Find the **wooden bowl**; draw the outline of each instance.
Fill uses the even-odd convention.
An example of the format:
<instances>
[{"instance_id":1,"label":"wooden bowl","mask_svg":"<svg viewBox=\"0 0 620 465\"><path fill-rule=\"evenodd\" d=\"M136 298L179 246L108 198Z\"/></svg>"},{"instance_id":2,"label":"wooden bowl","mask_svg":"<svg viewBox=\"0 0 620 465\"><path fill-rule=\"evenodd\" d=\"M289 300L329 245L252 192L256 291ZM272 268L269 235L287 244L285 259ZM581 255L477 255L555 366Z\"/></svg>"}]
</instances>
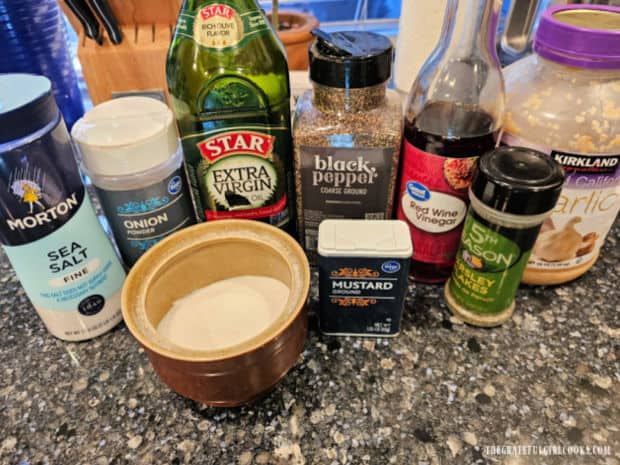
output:
<instances>
[{"instance_id":1,"label":"wooden bowl","mask_svg":"<svg viewBox=\"0 0 620 465\"><path fill-rule=\"evenodd\" d=\"M257 398L270 391L295 363L304 345L307 333L306 303L310 284L309 264L303 250L291 236L272 226L259 222L244 220L219 220L189 227L163 240L142 256L129 273L122 292L122 306L123 316L130 331L144 348L157 374L174 391L185 397L213 406L237 406ZM273 324L249 340L221 350L192 350L178 346L159 335L155 329L175 300L212 283L242 275L257 275L275 278L289 286L290 294L283 312Z\"/></svg>"}]
</instances>

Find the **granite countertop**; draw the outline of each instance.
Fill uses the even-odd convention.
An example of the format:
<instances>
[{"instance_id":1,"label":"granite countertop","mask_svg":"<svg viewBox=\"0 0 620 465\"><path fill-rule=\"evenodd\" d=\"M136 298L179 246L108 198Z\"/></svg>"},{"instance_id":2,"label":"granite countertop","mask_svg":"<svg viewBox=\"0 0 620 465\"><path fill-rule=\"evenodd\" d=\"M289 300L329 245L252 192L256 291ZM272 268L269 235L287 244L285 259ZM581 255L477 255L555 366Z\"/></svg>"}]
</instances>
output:
<instances>
[{"instance_id":1,"label":"granite countertop","mask_svg":"<svg viewBox=\"0 0 620 465\"><path fill-rule=\"evenodd\" d=\"M620 221L616 222L597 265L589 273L571 284L550 288L521 288L514 318L500 328L489 330L470 327L451 317L443 302L441 287L411 285L402 332L396 339L326 338L317 333L314 298L310 311L310 336L298 363L268 397L242 408L218 409L205 407L176 395L158 380L144 352L123 325L96 339L81 343L65 343L49 335L36 315L3 254L0 259L0 464L88 464L92 465L149 464L277 465L398 464L590 464L620 465L620 245ZM498 456L489 446L597 446L603 456L543 455ZM568 454L566 449L529 449L530 453Z\"/></svg>"}]
</instances>

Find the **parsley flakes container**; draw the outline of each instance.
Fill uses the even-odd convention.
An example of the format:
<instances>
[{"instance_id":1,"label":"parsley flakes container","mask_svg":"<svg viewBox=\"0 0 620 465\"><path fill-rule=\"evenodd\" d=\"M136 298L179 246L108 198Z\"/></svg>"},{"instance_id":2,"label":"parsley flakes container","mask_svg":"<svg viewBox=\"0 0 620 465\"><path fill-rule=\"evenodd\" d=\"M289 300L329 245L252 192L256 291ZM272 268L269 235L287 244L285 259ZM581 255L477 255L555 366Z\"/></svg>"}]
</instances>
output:
<instances>
[{"instance_id":1,"label":"parsley flakes container","mask_svg":"<svg viewBox=\"0 0 620 465\"><path fill-rule=\"evenodd\" d=\"M561 166L554 159L534 150L520 147L500 147L483 155L478 161L469 192L470 204L451 277L445 285L446 304L453 314L469 324L486 327L500 325L511 317L515 307L515 295L542 224L550 215L558 200L564 180L564 173Z\"/></svg>"},{"instance_id":2,"label":"parsley flakes container","mask_svg":"<svg viewBox=\"0 0 620 465\"><path fill-rule=\"evenodd\" d=\"M318 261L320 306L319 313L321 330L324 334L387 337L399 334L408 283L409 264L412 253L412 244L407 224L398 220L325 220L319 225L318 242Z\"/></svg>"}]
</instances>

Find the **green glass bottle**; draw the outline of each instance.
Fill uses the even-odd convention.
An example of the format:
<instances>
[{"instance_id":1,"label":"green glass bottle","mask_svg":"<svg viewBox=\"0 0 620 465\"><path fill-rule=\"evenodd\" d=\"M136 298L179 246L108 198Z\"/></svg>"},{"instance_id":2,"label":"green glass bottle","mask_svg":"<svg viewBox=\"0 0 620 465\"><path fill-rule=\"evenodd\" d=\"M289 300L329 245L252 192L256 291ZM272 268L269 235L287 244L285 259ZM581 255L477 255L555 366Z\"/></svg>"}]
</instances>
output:
<instances>
[{"instance_id":1,"label":"green glass bottle","mask_svg":"<svg viewBox=\"0 0 620 465\"><path fill-rule=\"evenodd\" d=\"M183 0L167 61L166 72L170 97L183 144L187 172L197 216L204 221L227 218L257 219L282 228L295 235L295 208L290 113L290 92L287 61L284 49L265 16L254 0Z\"/></svg>"}]
</instances>

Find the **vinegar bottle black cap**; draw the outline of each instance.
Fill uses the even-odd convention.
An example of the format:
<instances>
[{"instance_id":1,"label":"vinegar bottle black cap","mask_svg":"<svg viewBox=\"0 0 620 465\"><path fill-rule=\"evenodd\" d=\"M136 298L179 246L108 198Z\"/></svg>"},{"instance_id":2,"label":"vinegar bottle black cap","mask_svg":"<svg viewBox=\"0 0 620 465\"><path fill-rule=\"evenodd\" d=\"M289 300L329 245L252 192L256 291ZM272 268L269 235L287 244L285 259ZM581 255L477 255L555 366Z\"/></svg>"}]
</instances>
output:
<instances>
[{"instance_id":1,"label":"vinegar bottle black cap","mask_svg":"<svg viewBox=\"0 0 620 465\"><path fill-rule=\"evenodd\" d=\"M350 31L336 32L330 34L320 30L314 30L313 33L316 37L309 50L310 68L310 79L316 83L331 87L342 88L360 88L374 86L385 82L390 79L393 50L391 42L387 37L376 33L361 31Z\"/></svg>"},{"instance_id":2,"label":"vinegar bottle black cap","mask_svg":"<svg viewBox=\"0 0 620 465\"><path fill-rule=\"evenodd\" d=\"M534 215L541 214L553 209L559 197L565 176L561 165L551 157L535 150L521 147L500 147L481 156L471 185L471 191L482 203L498 211L518 215Z\"/></svg>"}]
</instances>

